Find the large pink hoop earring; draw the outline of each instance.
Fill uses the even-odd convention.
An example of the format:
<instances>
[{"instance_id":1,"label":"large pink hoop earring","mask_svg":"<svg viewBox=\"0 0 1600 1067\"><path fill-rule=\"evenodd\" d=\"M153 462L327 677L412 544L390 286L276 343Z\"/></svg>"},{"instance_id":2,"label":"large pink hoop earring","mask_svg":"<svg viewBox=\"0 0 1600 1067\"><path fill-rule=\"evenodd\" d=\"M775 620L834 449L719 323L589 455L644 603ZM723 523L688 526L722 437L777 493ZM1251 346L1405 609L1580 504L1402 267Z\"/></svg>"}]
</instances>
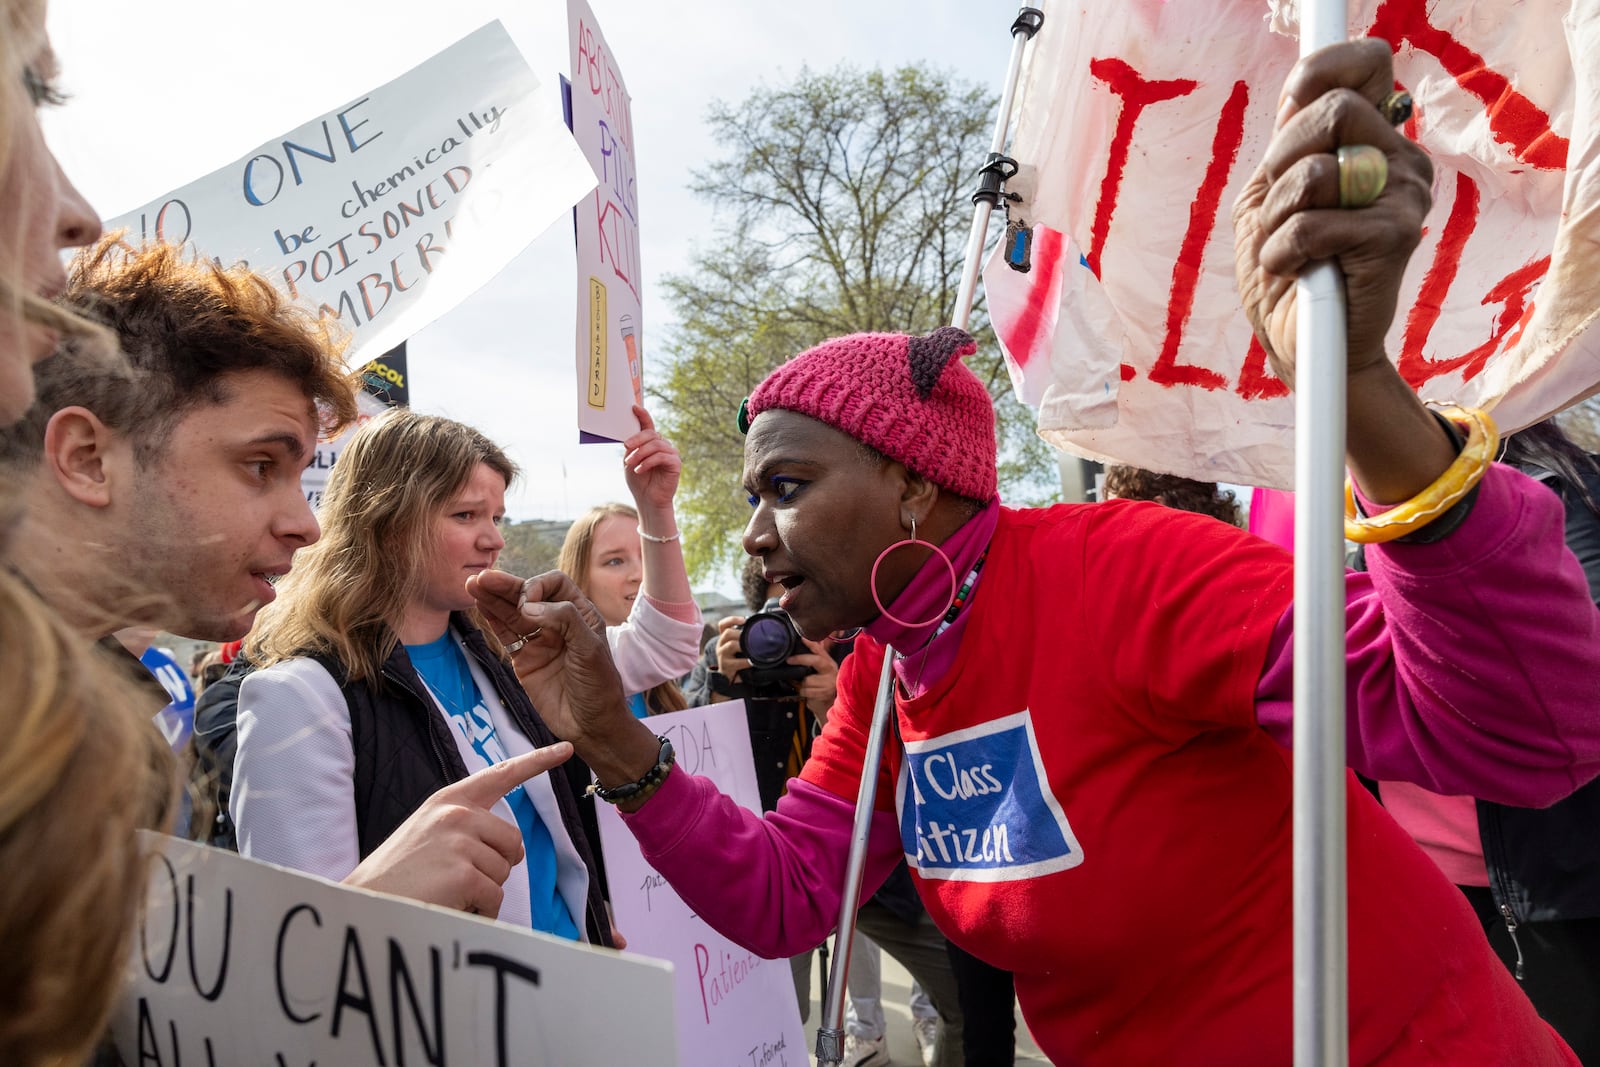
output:
<instances>
[{"instance_id":1,"label":"large pink hoop earring","mask_svg":"<svg viewBox=\"0 0 1600 1067\"><path fill-rule=\"evenodd\" d=\"M869 589L875 604L883 616L908 629L920 629L938 621L949 611L949 605L954 603L958 590L957 577L952 562L938 545L918 540L916 534L916 522L913 516L911 537L889 545L879 554L873 566L869 580ZM876 589L876 577L883 560L893 551L900 548L919 544L929 548L946 566L950 582L950 597L945 607L941 607L935 615L921 622L912 622L893 615L883 603Z\"/></svg>"}]
</instances>

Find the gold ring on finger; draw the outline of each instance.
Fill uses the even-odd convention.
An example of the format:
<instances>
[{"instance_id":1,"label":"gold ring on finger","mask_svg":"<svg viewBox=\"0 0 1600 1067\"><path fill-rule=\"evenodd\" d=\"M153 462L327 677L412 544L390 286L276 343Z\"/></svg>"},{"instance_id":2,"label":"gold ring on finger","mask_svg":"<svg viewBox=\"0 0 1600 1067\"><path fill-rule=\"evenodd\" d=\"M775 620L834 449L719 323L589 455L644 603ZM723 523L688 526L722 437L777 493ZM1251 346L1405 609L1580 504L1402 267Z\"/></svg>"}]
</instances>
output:
<instances>
[{"instance_id":1,"label":"gold ring on finger","mask_svg":"<svg viewBox=\"0 0 1600 1067\"><path fill-rule=\"evenodd\" d=\"M1384 189L1387 178L1387 159L1382 151L1370 145L1346 145L1337 150L1339 189L1339 207L1349 209L1365 207L1376 201Z\"/></svg>"}]
</instances>

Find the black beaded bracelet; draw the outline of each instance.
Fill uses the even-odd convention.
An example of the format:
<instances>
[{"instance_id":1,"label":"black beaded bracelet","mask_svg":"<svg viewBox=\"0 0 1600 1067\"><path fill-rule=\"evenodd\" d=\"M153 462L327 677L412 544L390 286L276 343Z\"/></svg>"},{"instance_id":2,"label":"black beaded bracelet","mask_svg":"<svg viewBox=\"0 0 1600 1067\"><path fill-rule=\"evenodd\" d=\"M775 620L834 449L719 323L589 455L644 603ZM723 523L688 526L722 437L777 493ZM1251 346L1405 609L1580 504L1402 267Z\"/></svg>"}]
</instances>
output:
<instances>
[{"instance_id":1,"label":"black beaded bracelet","mask_svg":"<svg viewBox=\"0 0 1600 1067\"><path fill-rule=\"evenodd\" d=\"M650 771L636 781L612 787L601 786L598 781L592 782L585 792L585 796L595 796L608 803L615 804L636 800L643 800L655 792L665 780L675 761L675 753L669 738L657 734L661 746L657 761Z\"/></svg>"}]
</instances>

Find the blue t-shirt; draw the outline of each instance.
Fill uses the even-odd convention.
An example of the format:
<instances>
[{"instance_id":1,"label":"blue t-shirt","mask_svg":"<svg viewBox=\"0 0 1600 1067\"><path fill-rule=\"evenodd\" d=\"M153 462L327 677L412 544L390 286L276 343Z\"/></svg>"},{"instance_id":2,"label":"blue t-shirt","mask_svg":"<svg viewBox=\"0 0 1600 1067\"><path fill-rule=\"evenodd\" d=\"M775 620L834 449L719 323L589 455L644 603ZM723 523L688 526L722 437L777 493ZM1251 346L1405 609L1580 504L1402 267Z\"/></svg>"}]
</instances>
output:
<instances>
[{"instance_id":1,"label":"blue t-shirt","mask_svg":"<svg viewBox=\"0 0 1600 1067\"><path fill-rule=\"evenodd\" d=\"M487 766L509 758L472 676L464 654L449 630L437 640L426 644L404 646L415 669L446 711L452 726ZM523 835L532 928L575 940L581 937L557 885L557 863L552 836L540 818L525 788L520 785L504 796Z\"/></svg>"}]
</instances>

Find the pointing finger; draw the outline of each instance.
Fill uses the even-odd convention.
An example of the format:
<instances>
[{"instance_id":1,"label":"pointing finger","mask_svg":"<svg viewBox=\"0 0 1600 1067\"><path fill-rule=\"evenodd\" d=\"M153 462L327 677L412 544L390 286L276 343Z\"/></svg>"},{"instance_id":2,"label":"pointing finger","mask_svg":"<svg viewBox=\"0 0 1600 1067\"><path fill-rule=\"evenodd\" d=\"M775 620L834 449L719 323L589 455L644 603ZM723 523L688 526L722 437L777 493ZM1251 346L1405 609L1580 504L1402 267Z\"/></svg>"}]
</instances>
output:
<instances>
[{"instance_id":1,"label":"pointing finger","mask_svg":"<svg viewBox=\"0 0 1600 1067\"><path fill-rule=\"evenodd\" d=\"M516 787L562 763L571 757L573 750L569 742L559 742L516 756L479 771L440 791L440 795L449 793L449 799L482 809L488 809Z\"/></svg>"}]
</instances>

